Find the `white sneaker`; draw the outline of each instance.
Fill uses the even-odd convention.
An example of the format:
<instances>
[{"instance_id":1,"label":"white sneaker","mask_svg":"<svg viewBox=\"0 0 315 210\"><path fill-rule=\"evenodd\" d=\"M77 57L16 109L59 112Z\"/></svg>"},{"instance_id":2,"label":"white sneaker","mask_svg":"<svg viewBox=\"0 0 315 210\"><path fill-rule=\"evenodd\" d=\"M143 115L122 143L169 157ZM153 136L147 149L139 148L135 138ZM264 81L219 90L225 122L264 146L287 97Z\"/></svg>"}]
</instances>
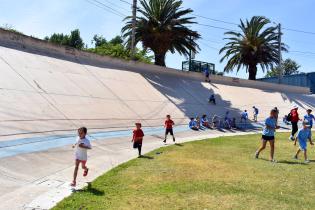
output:
<instances>
[{"instance_id":1,"label":"white sneaker","mask_svg":"<svg viewBox=\"0 0 315 210\"><path fill-rule=\"evenodd\" d=\"M276 163L278 162L274 159L273 159L271 160L270 161L270 162L275 163Z\"/></svg>"},{"instance_id":2,"label":"white sneaker","mask_svg":"<svg viewBox=\"0 0 315 210\"><path fill-rule=\"evenodd\" d=\"M304 163L306 164L310 163L310 160L305 160Z\"/></svg>"}]
</instances>

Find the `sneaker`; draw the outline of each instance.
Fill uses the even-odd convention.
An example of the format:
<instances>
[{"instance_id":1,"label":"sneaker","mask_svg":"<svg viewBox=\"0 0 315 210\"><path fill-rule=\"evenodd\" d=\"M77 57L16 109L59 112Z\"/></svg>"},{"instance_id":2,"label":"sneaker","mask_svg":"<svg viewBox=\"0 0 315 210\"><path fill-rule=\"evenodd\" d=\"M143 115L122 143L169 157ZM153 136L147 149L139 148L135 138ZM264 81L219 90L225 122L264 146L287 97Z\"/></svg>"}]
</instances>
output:
<instances>
[{"instance_id":1,"label":"sneaker","mask_svg":"<svg viewBox=\"0 0 315 210\"><path fill-rule=\"evenodd\" d=\"M278 162L274 159L270 160L270 162L274 163Z\"/></svg>"},{"instance_id":2,"label":"sneaker","mask_svg":"<svg viewBox=\"0 0 315 210\"><path fill-rule=\"evenodd\" d=\"M87 169L89 168L85 169L83 175L84 177L88 175L88 173L89 169Z\"/></svg>"},{"instance_id":3,"label":"sneaker","mask_svg":"<svg viewBox=\"0 0 315 210\"><path fill-rule=\"evenodd\" d=\"M259 157L259 153L257 151L255 154L255 158L258 159Z\"/></svg>"},{"instance_id":4,"label":"sneaker","mask_svg":"<svg viewBox=\"0 0 315 210\"><path fill-rule=\"evenodd\" d=\"M293 159L298 160L298 157L295 155L293 158Z\"/></svg>"},{"instance_id":5,"label":"sneaker","mask_svg":"<svg viewBox=\"0 0 315 210\"><path fill-rule=\"evenodd\" d=\"M291 137L290 135L289 140L294 141L294 137L292 135Z\"/></svg>"},{"instance_id":6,"label":"sneaker","mask_svg":"<svg viewBox=\"0 0 315 210\"><path fill-rule=\"evenodd\" d=\"M166 139L162 142L166 143Z\"/></svg>"},{"instance_id":7,"label":"sneaker","mask_svg":"<svg viewBox=\"0 0 315 210\"><path fill-rule=\"evenodd\" d=\"M76 182L74 180L70 185L71 187L75 187L76 186Z\"/></svg>"},{"instance_id":8,"label":"sneaker","mask_svg":"<svg viewBox=\"0 0 315 210\"><path fill-rule=\"evenodd\" d=\"M310 160L305 160L304 163L306 164L310 163Z\"/></svg>"}]
</instances>

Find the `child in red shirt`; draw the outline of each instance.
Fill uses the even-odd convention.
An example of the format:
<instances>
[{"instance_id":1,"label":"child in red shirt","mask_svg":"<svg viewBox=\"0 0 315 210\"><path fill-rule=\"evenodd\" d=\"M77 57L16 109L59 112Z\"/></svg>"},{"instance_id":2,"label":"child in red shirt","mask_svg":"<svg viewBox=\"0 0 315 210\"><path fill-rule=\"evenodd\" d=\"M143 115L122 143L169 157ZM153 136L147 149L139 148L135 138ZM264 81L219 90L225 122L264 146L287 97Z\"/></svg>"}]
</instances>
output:
<instances>
[{"instance_id":1,"label":"child in red shirt","mask_svg":"<svg viewBox=\"0 0 315 210\"><path fill-rule=\"evenodd\" d=\"M142 132L141 125L142 127L141 123L135 123L136 127L133 131L133 139L132 137L133 147L134 149L138 149L139 155L139 157L143 156L141 155L142 143L144 135L143 130Z\"/></svg>"},{"instance_id":2,"label":"child in red shirt","mask_svg":"<svg viewBox=\"0 0 315 210\"><path fill-rule=\"evenodd\" d=\"M175 142L175 139L173 131L173 125L175 125L173 121L172 122L171 117L172 116L168 115L167 114L166 119L164 124L165 130L166 128L165 133L165 138L163 142L166 143L168 133L169 134L173 137L173 142Z\"/></svg>"}]
</instances>

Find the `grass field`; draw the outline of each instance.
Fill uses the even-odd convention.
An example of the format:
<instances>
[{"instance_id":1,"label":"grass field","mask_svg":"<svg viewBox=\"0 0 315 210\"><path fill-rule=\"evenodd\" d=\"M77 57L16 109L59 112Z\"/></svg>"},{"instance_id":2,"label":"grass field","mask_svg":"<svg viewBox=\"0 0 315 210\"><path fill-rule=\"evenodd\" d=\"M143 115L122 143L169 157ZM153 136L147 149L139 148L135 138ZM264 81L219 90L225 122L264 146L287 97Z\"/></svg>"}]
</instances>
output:
<instances>
[{"instance_id":1,"label":"grass field","mask_svg":"<svg viewBox=\"0 0 315 210\"><path fill-rule=\"evenodd\" d=\"M100 177L87 188L70 196L57 205L54 209L136 209L203 209L315 209L315 161L308 164L303 164L303 160L297 161L291 160L297 147L287 140L289 134L278 134L277 139L275 156L277 163L268 162L269 148L261 154L261 159L254 159L254 153L259 143L259 135L254 135L218 138L162 148L147 154L147 158L136 159L123 164ZM309 147L309 158L314 161L315 157L314 148Z\"/></svg>"}]
</instances>

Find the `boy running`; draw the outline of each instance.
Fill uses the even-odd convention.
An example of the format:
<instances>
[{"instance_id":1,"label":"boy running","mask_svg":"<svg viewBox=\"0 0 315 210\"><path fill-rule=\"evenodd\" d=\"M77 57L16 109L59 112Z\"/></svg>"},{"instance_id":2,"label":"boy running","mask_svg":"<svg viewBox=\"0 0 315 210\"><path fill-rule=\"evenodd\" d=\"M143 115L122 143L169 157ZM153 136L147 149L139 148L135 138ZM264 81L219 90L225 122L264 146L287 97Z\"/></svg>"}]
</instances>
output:
<instances>
[{"instance_id":1,"label":"boy running","mask_svg":"<svg viewBox=\"0 0 315 210\"><path fill-rule=\"evenodd\" d=\"M173 142L175 142L175 139L173 131L173 126L176 124L171 120L171 116L169 115L167 115L166 118L164 125L165 129L165 138L163 142L166 143L168 133L169 134L173 137Z\"/></svg>"},{"instance_id":2,"label":"boy running","mask_svg":"<svg viewBox=\"0 0 315 210\"><path fill-rule=\"evenodd\" d=\"M308 139L311 145L314 145L311 138L311 131L309 128L309 126L308 121L303 121L303 128L299 130L298 134L294 142L294 145L296 145L297 140L299 143L299 148L296 153L294 157L294 159L298 159L298 156L301 151L305 152L304 153L305 163L309 163L310 162L307 157L307 141Z\"/></svg>"},{"instance_id":3,"label":"boy running","mask_svg":"<svg viewBox=\"0 0 315 210\"><path fill-rule=\"evenodd\" d=\"M262 132L262 137L261 139L262 143L261 147L257 150L255 154L255 158L258 159L259 157L260 152L264 150L266 147L267 142L269 142L271 148L270 153L270 160L271 162L275 162L274 157L274 148L275 134L275 130L280 128L281 127L277 126L276 121L277 110L273 109L270 113L270 117L268 117L265 121L265 126Z\"/></svg>"},{"instance_id":4,"label":"boy running","mask_svg":"<svg viewBox=\"0 0 315 210\"><path fill-rule=\"evenodd\" d=\"M78 135L75 146L74 144L73 147L74 149L75 147L75 167L73 176L73 180L71 184L72 188L76 186L76 181L78 170L80 164L80 162L83 170L84 168L84 171L83 176L87 176L89 170L86 165L87 159L87 150L91 149L91 145L89 140L86 137L87 132L87 128L86 127L82 127L78 129Z\"/></svg>"},{"instance_id":5,"label":"boy running","mask_svg":"<svg viewBox=\"0 0 315 210\"><path fill-rule=\"evenodd\" d=\"M142 145L144 134L141 128L142 127L141 123L135 123L136 127L133 131L133 139L132 137L133 147L134 149L138 149L138 156L139 154L138 158L139 157L143 156L141 154Z\"/></svg>"},{"instance_id":6,"label":"boy running","mask_svg":"<svg viewBox=\"0 0 315 210\"><path fill-rule=\"evenodd\" d=\"M313 114L312 113L311 115L312 111L313 110L309 109L308 108L307 113L304 117L304 121L305 120L309 122L309 128L312 129L313 124L313 120L315 120L315 118Z\"/></svg>"}]
</instances>

